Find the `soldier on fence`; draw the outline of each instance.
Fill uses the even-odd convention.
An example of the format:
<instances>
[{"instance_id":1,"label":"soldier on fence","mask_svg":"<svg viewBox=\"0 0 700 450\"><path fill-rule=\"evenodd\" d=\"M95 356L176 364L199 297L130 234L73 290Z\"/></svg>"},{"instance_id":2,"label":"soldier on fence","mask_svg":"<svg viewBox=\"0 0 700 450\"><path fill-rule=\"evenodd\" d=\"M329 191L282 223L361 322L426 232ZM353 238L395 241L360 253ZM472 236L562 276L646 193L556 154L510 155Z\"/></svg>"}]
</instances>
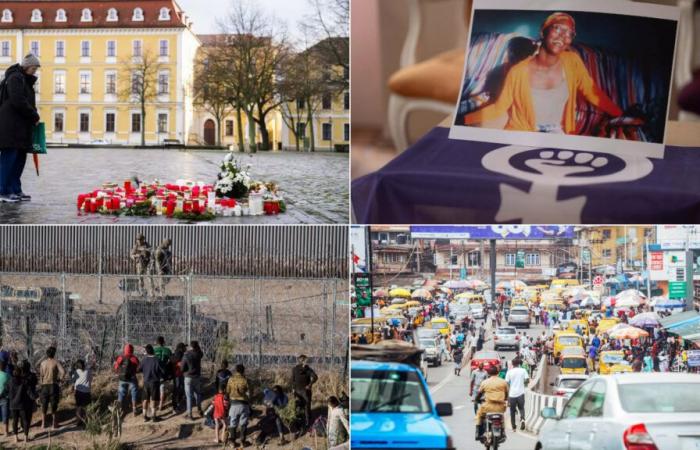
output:
<instances>
[{"instance_id":1,"label":"soldier on fence","mask_svg":"<svg viewBox=\"0 0 700 450\"><path fill-rule=\"evenodd\" d=\"M139 288L141 293L145 295L145 285L144 278L148 273L149 266L151 261L151 247L143 234L138 234L135 243L131 250L130 255L131 260L136 264L136 271L139 277Z\"/></svg>"},{"instance_id":2,"label":"soldier on fence","mask_svg":"<svg viewBox=\"0 0 700 450\"><path fill-rule=\"evenodd\" d=\"M155 253L156 272L159 277L158 291L160 295L165 295L165 287L169 281L168 276L172 274L172 253L170 249L172 242L171 238L165 238L158 247Z\"/></svg>"},{"instance_id":3,"label":"soldier on fence","mask_svg":"<svg viewBox=\"0 0 700 450\"><path fill-rule=\"evenodd\" d=\"M298 426L297 430L295 434L295 438L299 437L309 430L311 425L312 386L318 380L318 376L307 364L307 356L302 354L298 359L298 364L293 368L292 377L295 399L296 418L299 423L303 420L303 426Z\"/></svg>"}]
</instances>

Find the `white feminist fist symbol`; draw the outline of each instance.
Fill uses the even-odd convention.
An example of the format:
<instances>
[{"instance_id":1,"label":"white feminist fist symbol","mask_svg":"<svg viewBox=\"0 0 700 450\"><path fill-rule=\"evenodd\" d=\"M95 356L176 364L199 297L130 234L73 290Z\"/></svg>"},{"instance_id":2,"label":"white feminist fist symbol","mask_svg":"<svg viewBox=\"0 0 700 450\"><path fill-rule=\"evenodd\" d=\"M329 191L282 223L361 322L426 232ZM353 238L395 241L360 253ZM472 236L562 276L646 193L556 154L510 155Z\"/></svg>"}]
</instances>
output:
<instances>
[{"instance_id":1,"label":"white feminist fist symbol","mask_svg":"<svg viewBox=\"0 0 700 450\"><path fill-rule=\"evenodd\" d=\"M483 166L488 170L531 182L532 186L527 192L506 184L500 184L501 205L495 219L498 222L520 221L524 223L580 223L583 210L587 200L584 195L566 200L557 200L559 187L572 186L579 186L638 180L649 175L653 169L653 165L647 157L630 155L615 155L625 163L622 168L612 173L602 170L608 168L611 159L603 153L583 151L541 149L538 154L536 148L521 146L506 146L494 150L485 155L482 161ZM512 165L512 157L525 152L532 152L534 157L525 160L524 164L535 172L523 170ZM598 176L593 175L598 171L602 173Z\"/></svg>"}]
</instances>

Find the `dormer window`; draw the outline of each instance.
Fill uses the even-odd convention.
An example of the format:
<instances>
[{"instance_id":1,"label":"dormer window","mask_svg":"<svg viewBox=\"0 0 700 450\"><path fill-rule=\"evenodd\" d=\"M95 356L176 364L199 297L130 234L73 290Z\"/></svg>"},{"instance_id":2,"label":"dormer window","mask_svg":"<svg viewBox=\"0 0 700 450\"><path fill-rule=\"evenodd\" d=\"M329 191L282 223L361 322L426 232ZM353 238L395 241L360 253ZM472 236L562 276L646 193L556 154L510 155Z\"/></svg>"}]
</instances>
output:
<instances>
[{"instance_id":1,"label":"dormer window","mask_svg":"<svg viewBox=\"0 0 700 450\"><path fill-rule=\"evenodd\" d=\"M118 14L116 9L115 8L111 8L108 10L107 19L105 19L109 22L114 22L118 21Z\"/></svg>"},{"instance_id":2,"label":"dormer window","mask_svg":"<svg viewBox=\"0 0 700 450\"><path fill-rule=\"evenodd\" d=\"M13 22L12 10L6 9L2 11L2 17L1 21L4 23L9 23Z\"/></svg>"},{"instance_id":3,"label":"dormer window","mask_svg":"<svg viewBox=\"0 0 700 450\"><path fill-rule=\"evenodd\" d=\"M55 21L58 22L66 22L67 20L66 15L66 11L63 9L58 9L56 14L56 18Z\"/></svg>"},{"instance_id":4,"label":"dormer window","mask_svg":"<svg viewBox=\"0 0 700 450\"><path fill-rule=\"evenodd\" d=\"M135 8L133 12L132 21L142 21L144 20L143 11L141 8Z\"/></svg>"},{"instance_id":5,"label":"dormer window","mask_svg":"<svg viewBox=\"0 0 700 450\"><path fill-rule=\"evenodd\" d=\"M40 10L39 9L35 9L32 11L31 22L42 22L42 14Z\"/></svg>"},{"instance_id":6,"label":"dormer window","mask_svg":"<svg viewBox=\"0 0 700 450\"><path fill-rule=\"evenodd\" d=\"M82 10L81 22L92 22L92 14L90 9L86 8Z\"/></svg>"},{"instance_id":7,"label":"dormer window","mask_svg":"<svg viewBox=\"0 0 700 450\"><path fill-rule=\"evenodd\" d=\"M170 12L169 8L165 7L164 7L160 9L160 12L158 20L161 21L169 21L170 19Z\"/></svg>"}]
</instances>

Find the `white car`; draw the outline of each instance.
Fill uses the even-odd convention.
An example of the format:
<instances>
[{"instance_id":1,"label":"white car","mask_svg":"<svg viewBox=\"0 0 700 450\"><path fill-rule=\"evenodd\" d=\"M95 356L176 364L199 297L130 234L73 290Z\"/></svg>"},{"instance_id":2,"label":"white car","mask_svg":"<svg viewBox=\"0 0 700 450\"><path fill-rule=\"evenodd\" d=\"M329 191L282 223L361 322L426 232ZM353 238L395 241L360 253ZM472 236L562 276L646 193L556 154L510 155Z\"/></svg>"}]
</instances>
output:
<instances>
[{"instance_id":1,"label":"white car","mask_svg":"<svg viewBox=\"0 0 700 450\"><path fill-rule=\"evenodd\" d=\"M683 373L628 373L606 376L596 376L583 383L565 405L560 417L553 408L547 407L540 412L547 420L541 429L535 449L542 450L700 450L700 375Z\"/></svg>"},{"instance_id":2,"label":"white car","mask_svg":"<svg viewBox=\"0 0 700 450\"><path fill-rule=\"evenodd\" d=\"M482 319L485 317L485 313L483 305L478 303L474 303L469 305L469 310L471 315L473 319Z\"/></svg>"},{"instance_id":3,"label":"white car","mask_svg":"<svg viewBox=\"0 0 700 450\"><path fill-rule=\"evenodd\" d=\"M567 399L571 397L581 384L585 382L589 377L588 375L576 374L562 374L557 376L555 382L551 383L554 396L562 396Z\"/></svg>"}]
</instances>

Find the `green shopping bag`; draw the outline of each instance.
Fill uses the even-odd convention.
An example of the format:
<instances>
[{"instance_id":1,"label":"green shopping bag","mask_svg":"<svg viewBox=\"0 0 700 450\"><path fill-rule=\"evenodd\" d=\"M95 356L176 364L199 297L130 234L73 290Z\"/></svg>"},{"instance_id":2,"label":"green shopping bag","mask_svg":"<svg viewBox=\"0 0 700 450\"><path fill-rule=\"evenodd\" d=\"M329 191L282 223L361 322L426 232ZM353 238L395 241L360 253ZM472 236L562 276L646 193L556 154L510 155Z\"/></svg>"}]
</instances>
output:
<instances>
[{"instance_id":1,"label":"green shopping bag","mask_svg":"<svg viewBox=\"0 0 700 450\"><path fill-rule=\"evenodd\" d=\"M45 124L44 122L40 122L33 127L32 136L32 153L39 154L46 154L47 152L46 143Z\"/></svg>"},{"instance_id":2,"label":"green shopping bag","mask_svg":"<svg viewBox=\"0 0 700 450\"><path fill-rule=\"evenodd\" d=\"M45 130L45 126L44 122L40 122L33 127L32 134L32 147L33 159L36 172L39 177L39 163L38 154L47 154L46 139Z\"/></svg>"}]
</instances>

